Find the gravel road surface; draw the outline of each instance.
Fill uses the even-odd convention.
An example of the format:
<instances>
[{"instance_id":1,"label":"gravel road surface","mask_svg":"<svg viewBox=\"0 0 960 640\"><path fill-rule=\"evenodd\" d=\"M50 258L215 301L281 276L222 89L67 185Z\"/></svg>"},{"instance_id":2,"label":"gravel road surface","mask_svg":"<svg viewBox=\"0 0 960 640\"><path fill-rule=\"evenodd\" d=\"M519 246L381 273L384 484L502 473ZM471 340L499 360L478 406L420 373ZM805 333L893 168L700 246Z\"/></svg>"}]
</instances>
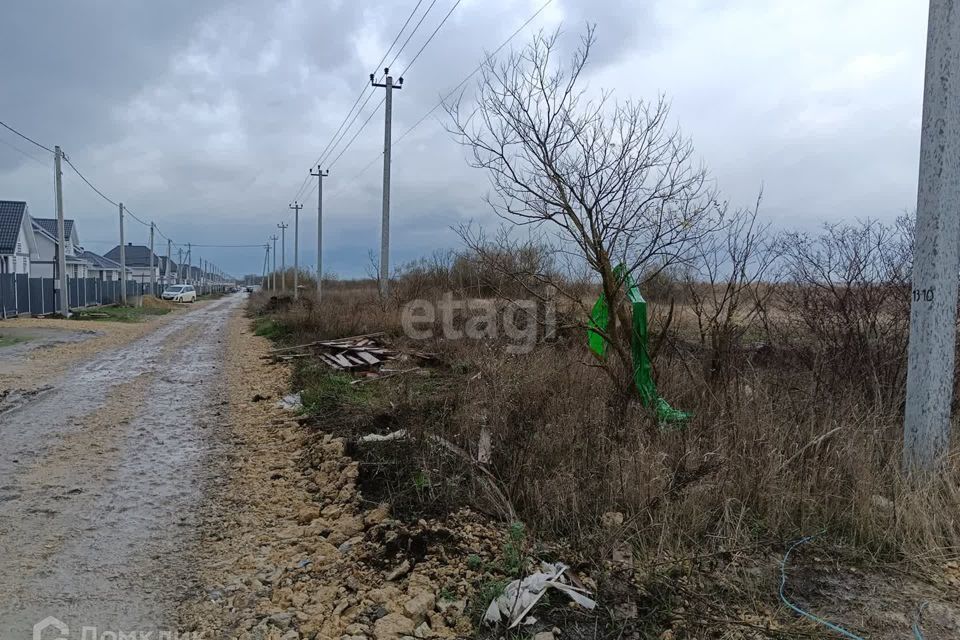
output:
<instances>
[{"instance_id":1,"label":"gravel road surface","mask_svg":"<svg viewBox=\"0 0 960 640\"><path fill-rule=\"evenodd\" d=\"M70 638L79 637L83 626L105 631L155 632L175 629L176 607L191 580L190 554L196 539L196 520L206 480L205 464L221 444L225 393L222 375L227 318L243 303L242 295L217 300L162 324L136 341L105 351L69 369L45 390L0 416L0 639L30 638L34 624L51 615L70 626Z\"/></svg>"}]
</instances>

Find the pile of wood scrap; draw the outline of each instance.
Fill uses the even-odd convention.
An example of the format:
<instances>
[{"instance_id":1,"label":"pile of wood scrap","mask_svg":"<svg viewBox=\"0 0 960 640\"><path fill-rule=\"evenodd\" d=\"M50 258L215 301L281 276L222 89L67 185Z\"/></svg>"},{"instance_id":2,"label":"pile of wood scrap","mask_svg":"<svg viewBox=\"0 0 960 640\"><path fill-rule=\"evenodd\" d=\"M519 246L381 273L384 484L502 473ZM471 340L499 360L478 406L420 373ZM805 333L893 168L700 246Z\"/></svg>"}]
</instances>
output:
<instances>
[{"instance_id":1,"label":"pile of wood scrap","mask_svg":"<svg viewBox=\"0 0 960 640\"><path fill-rule=\"evenodd\" d=\"M396 357L397 353L385 348L369 337L347 338L320 342L315 345L319 351L319 358L334 369L339 370L359 371L379 367L384 361Z\"/></svg>"},{"instance_id":2,"label":"pile of wood scrap","mask_svg":"<svg viewBox=\"0 0 960 640\"><path fill-rule=\"evenodd\" d=\"M377 368L385 361L396 357L398 352L388 349L374 339L384 334L380 333L354 336L332 340L324 340L273 350L265 358L281 361L307 357L316 357L337 371L361 371Z\"/></svg>"}]
</instances>

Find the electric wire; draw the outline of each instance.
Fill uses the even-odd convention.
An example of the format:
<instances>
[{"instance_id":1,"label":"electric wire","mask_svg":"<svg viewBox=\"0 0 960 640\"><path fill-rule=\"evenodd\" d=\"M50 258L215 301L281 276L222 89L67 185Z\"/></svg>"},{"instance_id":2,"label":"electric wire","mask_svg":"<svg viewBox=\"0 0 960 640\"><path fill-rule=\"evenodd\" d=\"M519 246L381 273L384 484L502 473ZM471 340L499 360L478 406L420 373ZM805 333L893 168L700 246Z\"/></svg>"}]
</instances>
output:
<instances>
[{"instance_id":1,"label":"electric wire","mask_svg":"<svg viewBox=\"0 0 960 640\"><path fill-rule=\"evenodd\" d=\"M406 74L437 34L444 25L454 11L463 0L456 0L448 12L434 30L414 56L412 60L407 64L400 76L401 77Z\"/></svg>"},{"instance_id":2,"label":"electric wire","mask_svg":"<svg viewBox=\"0 0 960 640\"><path fill-rule=\"evenodd\" d=\"M312 169L314 165L319 166L328 154L328 151L332 151L331 147L343 128L345 124L364 95L371 87L365 84L361 91L339 125L337 130L321 153L316 162L310 168ZM407 18L390 45L375 68L379 69L388 56L421 5L424 0L418 0L412 11L408 14ZM310 178L308 174L295 195L294 200L300 197Z\"/></svg>"},{"instance_id":3,"label":"electric wire","mask_svg":"<svg viewBox=\"0 0 960 640\"><path fill-rule=\"evenodd\" d=\"M48 147L39 143L2 121L0 121L0 125L12 132L23 139L50 153L54 153L54 151Z\"/></svg>"},{"instance_id":4,"label":"electric wire","mask_svg":"<svg viewBox=\"0 0 960 640\"><path fill-rule=\"evenodd\" d=\"M554 0L546 0L546 2L492 52L485 56L484 60L452 89L445 95L413 125L402 134L398 138L393 144L397 144L421 124L451 97L455 93L460 89L474 76L495 56L548 7Z\"/></svg>"},{"instance_id":5,"label":"electric wire","mask_svg":"<svg viewBox=\"0 0 960 640\"><path fill-rule=\"evenodd\" d=\"M415 35L421 25L438 0L432 0L430 4L427 8L414 28L407 37L406 39L387 66L387 68L392 67L401 54L403 50L409 42L411 38Z\"/></svg>"},{"instance_id":6,"label":"electric wire","mask_svg":"<svg viewBox=\"0 0 960 640\"><path fill-rule=\"evenodd\" d=\"M460 89L474 76L495 56L532 22L554 1L546 0L543 5L523 22L518 28L495 49L484 57L483 61L446 94L414 124L403 132L392 144L396 146L427 119L455 93ZM346 185L352 183L355 179L367 171L376 162L384 156L382 151L374 157L359 171L342 184ZM334 191L331 195L332 198L341 191L343 187Z\"/></svg>"},{"instance_id":7,"label":"electric wire","mask_svg":"<svg viewBox=\"0 0 960 640\"><path fill-rule=\"evenodd\" d=\"M47 167L47 163L41 160L35 156L30 153L25 151L12 143L0 138L0 143L1 143L9 147L15 151L41 165L42 166Z\"/></svg>"},{"instance_id":8,"label":"electric wire","mask_svg":"<svg viewBox=\"0 0 960 640\"><path fill-rule=\"evenodd\" d=\"M60 154L63 159L74 171L82 180L89 187L102 198L109 203L115 206L119 206L118 203L107 196L89 181L76 167L65 154Z\"/></svg>"}]
</instances>

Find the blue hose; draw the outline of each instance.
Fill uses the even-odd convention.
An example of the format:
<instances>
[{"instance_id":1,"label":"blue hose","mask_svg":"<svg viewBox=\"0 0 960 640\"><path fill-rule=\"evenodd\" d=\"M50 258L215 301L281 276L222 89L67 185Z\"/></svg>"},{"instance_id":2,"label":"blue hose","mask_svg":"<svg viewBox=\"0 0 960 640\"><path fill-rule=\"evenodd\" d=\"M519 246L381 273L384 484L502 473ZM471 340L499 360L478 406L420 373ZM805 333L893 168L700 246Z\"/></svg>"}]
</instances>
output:
<instances>
[{"instance_id":1,"label":"blue hose","mask_svg":"<svg viewBox=\"0 0 960 640\"><path fill-rule=\"evenodd\" d=\"M780 564L781 578L779 591L779 595L784 604L798 614L830 629L844 637L853 640L865 640L865 639L837 625L804 610L788 600L785 595L786 575L786 566L789 556L796 547L809 542L821 534L820 533L810 536L804 537L796 541L789 547Z\"/></svg>"},{"instance_id":2,"label":"blue hose","mask_svg":"<svg viewBox=\"0 0 960 640\"><path fill-rule=\"evenodd\" d=\"M804 537L796 541L789 547L780 564L781 578L779 592L780 598L786 606L798 614L828 628L846 638L853 640L865 640L865 639L837 625L804 610L788 600L785 595L786 575L786 565L790 555L796 547L809 542L824 532ZM925 640L919 626L919 616L926 604L925 602L921 607L912 625L914 640Z\"/></svg>"}]
</instances>

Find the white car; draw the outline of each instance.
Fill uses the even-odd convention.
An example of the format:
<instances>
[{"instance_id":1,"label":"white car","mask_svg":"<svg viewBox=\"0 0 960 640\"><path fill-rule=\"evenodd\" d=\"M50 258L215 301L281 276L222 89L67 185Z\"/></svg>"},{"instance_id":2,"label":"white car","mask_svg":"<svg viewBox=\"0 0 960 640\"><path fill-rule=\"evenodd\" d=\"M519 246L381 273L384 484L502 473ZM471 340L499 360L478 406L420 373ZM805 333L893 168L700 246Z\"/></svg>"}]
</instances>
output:
<instances>
[{"instance_id":1,"label":"white car","mask_svg":"<svg viewBox=\"0 0 960 640\"><path fill-rule=\"evenodd\" d=\"M177 302L192 303L196 301L197 295L195 288L191 285L174 285L168 287L162 292L161 297L164 300L170 300Z\"/></svg>"}]
</instances>

